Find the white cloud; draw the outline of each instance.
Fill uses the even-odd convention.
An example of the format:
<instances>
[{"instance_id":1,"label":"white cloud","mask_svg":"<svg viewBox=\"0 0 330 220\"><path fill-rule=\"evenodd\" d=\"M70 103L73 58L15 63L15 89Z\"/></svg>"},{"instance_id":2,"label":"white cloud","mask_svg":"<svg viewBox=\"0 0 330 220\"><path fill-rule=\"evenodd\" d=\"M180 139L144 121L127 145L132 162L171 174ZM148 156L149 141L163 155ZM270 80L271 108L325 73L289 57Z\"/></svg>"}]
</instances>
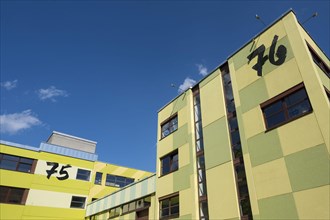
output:
<instances>
[{"instance_id":1,"label":"white cloud","mask_svg":"<svg viewBox=\"0 0 330 220\"><path fill-rule=\"evenodd\" d=\"M188 89L189 88L191 88L196 82L195 80L188 77L184 80L184 81L179 87L178 92L180 93Z\"/></svg>"},{"instance_id":2,"label":"white cloud","mask_svg":"<svg viewBox=\"0 0 330 220\"><path fill-rule=\"evenodd\" d=\"M26 129L30 128L33 126L40 125L41 121L36 117L32 114L31 110L26 110L20 113L6 114L0 115L0 132L2 133L15 134L20 131Z\"/></svg>"},{"instance_id":3,"label":"white cloud","mask_svg":"<svg viewBox=\"0 0 330 220\"><path fill-rule=\"evenodd\" d=\"M56 101L55 97L67 97L68 95L68 93L64 90L60 90L53 86L48 87L50 88L44 89L40 89L37 91L38 95L41 100L45 100L49 99L54 102Z\"/></svg>"},{"instance_id":4,"label":"white cloud","mask_svg":"<svg viewBox=\"0 0 330 220\"><path fill-rule=\"evenodd\" d=\"M18 86L17 85L18 80L12 80L14 81L10 81L2 82L0 83L1 87L5 88L6 90L10 90Z\"/></svg>"},{"instance_id":5,"label":"white cloud","mask_svg":"<svg viewBox=\"0 0 330 220\"><path fill-rule=\"evenodd\" d=\"M203 76L206 76L208 74L208 70L207 69L204 65L200 64L196 64L196 65L198 68L199 74Z\"/></svg>"}]
</instances>

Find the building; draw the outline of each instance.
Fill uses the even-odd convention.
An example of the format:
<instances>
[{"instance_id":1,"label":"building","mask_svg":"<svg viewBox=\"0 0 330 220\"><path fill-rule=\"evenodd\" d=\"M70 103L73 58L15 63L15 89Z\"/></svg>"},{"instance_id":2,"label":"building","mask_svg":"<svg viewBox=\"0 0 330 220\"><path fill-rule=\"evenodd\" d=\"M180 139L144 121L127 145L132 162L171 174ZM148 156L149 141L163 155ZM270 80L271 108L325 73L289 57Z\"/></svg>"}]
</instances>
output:
<instances>
[{"instance_id":1,"label":"building","mask_svg":"<svg viewBox=\"0 0 330 220\"><path fill-rule=\"evenodd\" d=\"M91 203L87 205L86 219L207 219L329 219L329 158L330 146L329 142L330 84L329 60L297 20L294 12L290 10L239 49L207 76L164 106L158 113L158 134L156 174Z\"/></svg>"},{"instance_id":2,"label":"building","mask_svg":"<svg viewBox=\"0 0 330 220\"><path fill-rule=\"evenodd\" d=\"M87 203L104 196L138 180L151 175L152 173L97 161L96 148L96 142L76 137L58 132L53 132L49 138L45 143L41 143L39 148L3 141L0 141L0 219L29 219L33 220L40 219L84 219L86 211L85 209Z\"/></svg>"}]
</instances>

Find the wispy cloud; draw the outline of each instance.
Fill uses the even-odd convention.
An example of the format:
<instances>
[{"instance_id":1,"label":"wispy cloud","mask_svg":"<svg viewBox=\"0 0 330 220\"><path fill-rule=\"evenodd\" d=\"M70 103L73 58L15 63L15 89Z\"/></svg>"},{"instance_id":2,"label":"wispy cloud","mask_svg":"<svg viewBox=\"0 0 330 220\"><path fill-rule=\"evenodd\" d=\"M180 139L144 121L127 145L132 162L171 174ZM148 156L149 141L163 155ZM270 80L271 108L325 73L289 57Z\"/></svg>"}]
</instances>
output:
<instances>
[{"instance_id":1,"label":"wispy cloud","mask_svg":"<svg viewBox=\"0 0 330 220\"><path fill-rule=\"evenodd\" d=\"M49 88L45 89L40 89L37 91L38 95L41 100L48 100L48 99L54 102L56 102L56 97L67 97L69 95L67 91L58 89L54 86L50 86Z\"/></svg>"},{"instance_id":2,"label":"wispy cloud","mask_svg":"<svg viewBox=\"0 0 330 220\"><path fill-rule=\"evenodd\" d=\"M178 92L180 93L184 91L193 86L196 82L195 80L188 77L184 80L184 81L179 87Z\"/></svg>"},{"instance_id":3,"label":"wispy cloud","mask_svg":"<svg viewBox=\"0 0 330 220\"><path fill-rule=\"evenodd\" d=\"M0 83L1 87L5 88L6 90L10 90L16 87L17 87L18 80L14 80L12 81L8 81L2 82Z\"/></svg>"},{"instance_id":4,"label":"wispy cloud","mask_svg":"<svg viewBox=\"0 0 330 220\"><path fill-rule=\"evenodd\" d=\"M208 70L207 67L206 67L202 64L197 64L195 65L199 68L198 69L200 75L205 76L208 74Z\"/></svg>"},{"instance_id":5,"label":"wispy cloud","mask_svg":"<svg viewBox=\"0 0 330 220\"><path fill-rule=\"evenodd\" d=\"M24 111L19 113L7 114L0 115L0 132L3 133L11 134L15 134L22 130L31 128L31 127L42 124L41 123L41 121L35 116L33 114L31 110L26 110Z\"/></svg>"}]
</instances>

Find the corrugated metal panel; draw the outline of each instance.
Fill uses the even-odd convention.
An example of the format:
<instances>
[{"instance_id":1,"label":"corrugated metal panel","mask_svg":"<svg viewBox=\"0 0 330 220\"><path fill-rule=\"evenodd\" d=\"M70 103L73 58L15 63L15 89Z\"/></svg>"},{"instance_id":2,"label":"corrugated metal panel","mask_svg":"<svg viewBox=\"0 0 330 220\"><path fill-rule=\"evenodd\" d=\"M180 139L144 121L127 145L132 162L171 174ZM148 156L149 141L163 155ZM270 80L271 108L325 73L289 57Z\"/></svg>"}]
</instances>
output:
<instances>
[{"instance_id":1,"label":"corrugated metal panel","mask_svg":"<svg viewBox=\"0 0 330 220\"><path fill-rule=\"evenodd\" d=\"M90 153L82 151L72 149L50 144L46 143L41 143L40 146L40 151L43 151L58 154L62 155L67 156L78 158L91 161L96 161L98 156L95 154Z\"/></svg>"},{"instance_id":2,"label":"corrugated metal panel","mask_svg":"<svg viewBox=\"0 0 330 220\"><path fill-rule=\"evenodd\" d=\"M153 193L155 193L156 187L156 174L155 174L151 176L134 183L131 184L107 196L97 200L87 205L86 216L90 216L118 206L129 202L149 195ZM125 198L129 198L126 201Z\"/></svg>"}]
</instances>

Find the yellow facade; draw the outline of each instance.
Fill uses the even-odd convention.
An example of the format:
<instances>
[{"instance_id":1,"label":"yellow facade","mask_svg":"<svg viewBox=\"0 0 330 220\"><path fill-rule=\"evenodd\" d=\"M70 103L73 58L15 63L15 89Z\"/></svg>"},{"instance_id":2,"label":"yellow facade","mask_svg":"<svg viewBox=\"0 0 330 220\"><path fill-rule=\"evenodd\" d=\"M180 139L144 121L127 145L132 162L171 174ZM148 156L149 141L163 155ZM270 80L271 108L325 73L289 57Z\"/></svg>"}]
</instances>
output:
<instances>
[{"instance_id":1,"label":"yellow facade","mask_svg":"<svg viewBox=\"0 0 330 220\"><path fill-rule=\"evenodd\" d=\"M80 219L84 219L86 212L86 203L120 189L120 187L106 184L106 178L108 174L123 177L127 177L137 181L142 178L149 176L151 173L143 171L110 164L101 162L94 160L96 155L88 154L92 159L83 159L85 152L80 152L74 149L72 150L77 156L75 157L69 153L66 155L62 152L57 151L63 147L54 145L46 144L46 147L35 148L13 143L2 141L0 145L1 160L0 179L1 192L5 192L8 188L12 191L18 188L26 190L26 198L22 198L22 202L18 202L8 199L0 202L0 219ZM12 155L16 158L28 158L34 160L34 170L29 172L19 171L13 167L9 167ZM101 183L96 183L95 178L96 171L103 174ZM83 204L74 205L73 197L84 198ZM89 172L87 178L79 177L81 170ZM53 173L48 174L56 162L57 166ZM19 162L19 167L24 162ZM8 196L13 198L13 193Z\"/></svg>"}]
</instances>

